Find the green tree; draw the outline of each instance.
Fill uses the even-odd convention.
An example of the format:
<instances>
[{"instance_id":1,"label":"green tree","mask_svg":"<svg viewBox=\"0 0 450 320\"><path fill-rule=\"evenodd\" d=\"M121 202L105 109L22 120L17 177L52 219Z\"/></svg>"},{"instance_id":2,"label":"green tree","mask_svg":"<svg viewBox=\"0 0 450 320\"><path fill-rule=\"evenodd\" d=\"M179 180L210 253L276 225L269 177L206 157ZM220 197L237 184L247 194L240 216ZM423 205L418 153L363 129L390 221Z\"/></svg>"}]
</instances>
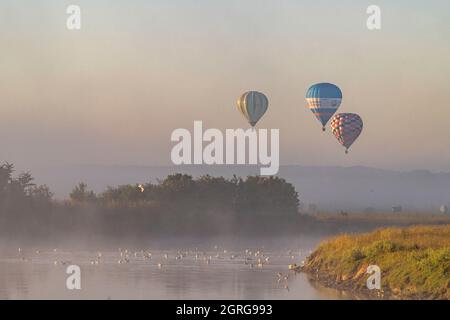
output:
<instances>
[{"instance_id":1,"label":"green tree","mask_svg":"<svg viewBox=\"0 0 450 320\"><path fill-rule=\"evenodd\" d=\"M75 187L70 194L70 199L75 202L85 203L86 202L93 202L96 200L96 196L94 192L92 190L88 190L88 187L86 183L81 182L76 186Z\"/></svg>"}]
</instances>

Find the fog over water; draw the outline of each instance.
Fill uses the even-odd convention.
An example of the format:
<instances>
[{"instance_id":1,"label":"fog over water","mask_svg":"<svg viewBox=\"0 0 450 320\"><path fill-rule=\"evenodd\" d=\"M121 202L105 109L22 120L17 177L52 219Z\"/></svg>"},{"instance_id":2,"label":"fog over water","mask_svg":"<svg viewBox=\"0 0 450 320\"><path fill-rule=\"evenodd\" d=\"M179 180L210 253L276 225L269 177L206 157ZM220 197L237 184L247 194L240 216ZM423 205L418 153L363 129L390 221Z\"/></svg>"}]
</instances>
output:
<instances>
[{"instance_id":1,"label":"fog over water","mask_svg":"<svg viewBox=\"0 0 450 320\"><path fill-rule=\"evenodd\" d=\"M300 264L319 239L312 237L297 238L255 239L242 241L219 239L207 241L190 239L191 243L197 243L198 246L187 247L184 239L185 246L175 247L173 241L161 242L145 249L118 248L103 251L92 245L89 251L73 243L55 248L47 247L24 247L19 249L15 247L2 247L0 251L0 299L206 299L338 299L351 297L330 289L326 289L310 282L305 274L296 274L288 270L288 265L294 263ZM66 286L66 270L69 265L78 265L81 269L81 290L68 290ZM228 244L222 246L219 242Z\"/></svg>"}]
</instances>

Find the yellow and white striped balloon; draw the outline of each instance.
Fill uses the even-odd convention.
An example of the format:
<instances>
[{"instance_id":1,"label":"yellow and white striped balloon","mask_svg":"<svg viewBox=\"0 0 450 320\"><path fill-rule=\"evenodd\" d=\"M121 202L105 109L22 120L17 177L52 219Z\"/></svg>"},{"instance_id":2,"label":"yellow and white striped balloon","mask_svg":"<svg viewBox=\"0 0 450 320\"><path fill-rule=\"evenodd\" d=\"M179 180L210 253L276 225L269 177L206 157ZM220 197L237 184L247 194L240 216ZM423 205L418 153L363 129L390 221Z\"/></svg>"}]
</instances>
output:
<instances>
[{"instance_id":1,"label":"yellow and white striped balloon","mask_svg":"<svg viewBox=\"0 0 450 320\"><path fill-rule=\"evenodd\" d=\"M245 117L253 128L256 124L266 112L269 104L268 99L264 94L256 91L249 91L240 96L237 102L237 106L239 110Z\"/></svg>"}]
</instances>

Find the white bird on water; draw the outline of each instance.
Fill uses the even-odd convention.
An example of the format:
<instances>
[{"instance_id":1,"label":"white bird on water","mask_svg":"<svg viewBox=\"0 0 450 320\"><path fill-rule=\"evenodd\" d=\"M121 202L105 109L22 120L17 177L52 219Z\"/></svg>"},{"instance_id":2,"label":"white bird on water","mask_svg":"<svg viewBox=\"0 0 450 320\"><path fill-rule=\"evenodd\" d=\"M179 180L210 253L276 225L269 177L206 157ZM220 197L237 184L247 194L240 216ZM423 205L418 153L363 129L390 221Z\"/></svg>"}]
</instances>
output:
<instances>
[{"instance_id":1,"label":"white bird on water","mask_svg":"<svg viewBox=\"0 0 450 320\"><path fill-rule=\"evenodd\" d=\"M285 290L289 291L288 278L289 280L289 274L285 275L283 273L279 272L277 274L278 278L277 282L279 285L281 281L284 281L284 289L287 289Z\"/></svg>"}]
</instances>

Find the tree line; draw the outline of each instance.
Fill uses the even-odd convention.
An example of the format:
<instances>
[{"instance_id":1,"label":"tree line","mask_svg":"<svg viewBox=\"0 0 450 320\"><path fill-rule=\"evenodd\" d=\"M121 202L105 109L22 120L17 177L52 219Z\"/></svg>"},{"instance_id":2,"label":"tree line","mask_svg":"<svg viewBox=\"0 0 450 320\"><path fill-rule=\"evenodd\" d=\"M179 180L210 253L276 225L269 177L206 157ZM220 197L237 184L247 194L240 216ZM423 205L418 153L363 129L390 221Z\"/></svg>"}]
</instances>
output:
<instances>
[{"instance_id":1,"label":"tree line","mask_svg":"<svg viewBox=\"0 0 450 320\"><path fill-rule=\"evenodd\" d=\"M0 236L11 234L44 235L51 237L57 234L83 232L89 235L101 235L124 236L131 234L138 236L153 235L201 234L227 231L233 232L253 229L268 233L276 223L289 225L298 218L299 197L293 185L278 177L249 176L245 178L235 177L229 179L207 175L197 178L184 174L173 174L155 183L133 184L110 187L98 194L88 188L84 182L74 187L68 200L55 200L48 186L35 184L32 176L28 171L15 176L13 164L4 163L0 168Z\"/></svg>"},{"instance_id":2,"label":"tree line","mask_svg":"<svg viewBox=\"0 0 450 320\"><path fill-rule=\"evenodd\" d=\"M183 174L170 175L154 184L150 183L131 185L123 185L116 187L109 187L103 192L97 195L84 183L81 183L74 188L70 195L71 202L75 205L87 204L91 205L112 207L159 206L163 205L173 210L179 209L183 211L192 209L201 210L224 208L235 211L237 213L262 215L267 214L285 215L296 214L299 206L298 194L292 184L288 183L283 179L276 177L270 177L250 176L245 179L234 176L231 180L223 177L214 177L207 175L194 179L191 175Z\"/></svg>"}]
</instances>

